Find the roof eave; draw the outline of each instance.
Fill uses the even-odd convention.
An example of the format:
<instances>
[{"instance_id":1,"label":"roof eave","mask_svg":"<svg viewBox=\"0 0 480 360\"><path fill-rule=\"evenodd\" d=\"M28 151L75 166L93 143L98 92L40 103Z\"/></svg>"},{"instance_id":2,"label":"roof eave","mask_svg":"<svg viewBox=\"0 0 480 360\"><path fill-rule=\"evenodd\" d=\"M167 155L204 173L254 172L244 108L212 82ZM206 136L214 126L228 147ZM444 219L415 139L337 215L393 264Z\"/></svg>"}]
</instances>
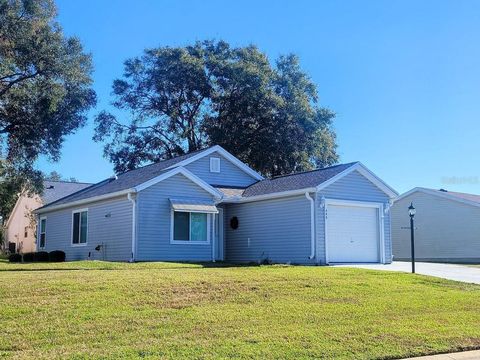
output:
<instances>
[{"instance_id":1,"label":"roof eave","mask_svg":"<svg viewBox=\"0 0 480 360\"><path fill-rule=\"evenodd\" d=\"M123 190L119 191L102 195L91 197L83 199L62 204L49 206L47 205L43 207L37 209L32 212L35 214L40 214L52 211L54 211L86 204L89 203L98 201L105 200L136 192L137 191L133 188Z\"/></svg>"}]
</instances>

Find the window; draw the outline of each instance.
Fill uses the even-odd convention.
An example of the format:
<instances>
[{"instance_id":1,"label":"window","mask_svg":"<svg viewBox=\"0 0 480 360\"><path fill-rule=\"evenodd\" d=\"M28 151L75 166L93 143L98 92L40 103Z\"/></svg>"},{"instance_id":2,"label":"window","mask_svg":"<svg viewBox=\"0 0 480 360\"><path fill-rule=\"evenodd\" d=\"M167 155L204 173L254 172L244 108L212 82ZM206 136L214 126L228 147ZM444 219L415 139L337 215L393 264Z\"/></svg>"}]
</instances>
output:
<instances>
[{"instance_id":1,"label":"window","mask_svg":"<svg viewBox=\"0 0 480 360\"><path fill-rule=\"evenodd\" d=\"M72 245L85 245L87 242L88 220L88 210L87 209L83 210L73 211L72 238Z\"/></svg>"},{"instance_id":2,"label":"window","mask_svg":"<svg viewBox=\"0 0 480 360\"><path fill-rule=\"evenodd\" d=\"M45 248L46 242L46 218L41 218L40 221L40 231L39 244L39 248Z\"/></svg>"},{"instance_id":3,"label":"window","mask_svg":"<svg viewBox=\"0 0 480 360\"><path fill-rule=\"evenodd\" d=\"M209 229L209 218L207 213L186 212L174 211L173 214L173 241L202 243L207 244L209 241L208 227Z\"/></svg>"},{"instance_id":4,"label":"window","mask_svg":"<svg viewBox=\"0 0 480 360\"><path fill-rule=\"evenodd\" d=\"M220 171L220 158L212 157L210 159L210 172L214 172L219 173Z\"/></svg>"},{"instance_id":5,"label":"window","mask_svg":"<svg viewBox=\"0 0 480 360\"><path fill-rule=\"evenodd\" d=\"M24 230L24 238L27 238L28 236L28 227L25 227Z\"/></svg>"}]
</instances>

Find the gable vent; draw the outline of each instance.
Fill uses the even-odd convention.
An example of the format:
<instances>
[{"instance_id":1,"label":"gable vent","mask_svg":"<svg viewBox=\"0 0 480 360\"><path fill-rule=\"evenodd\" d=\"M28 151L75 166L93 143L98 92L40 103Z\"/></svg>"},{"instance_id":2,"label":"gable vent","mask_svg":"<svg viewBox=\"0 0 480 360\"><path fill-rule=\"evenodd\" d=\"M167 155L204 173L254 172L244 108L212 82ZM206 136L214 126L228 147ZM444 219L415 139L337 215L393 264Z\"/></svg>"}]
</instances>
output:
<instances>
[{"instance_id":1,"label":"gable vent","mask_svg":"<svg viewBox=\"0 0 480 360\"><path fill-rule=\"evenodd\" d=\"M215 157L211 157L210 160L210 172L219 173L220 171L220 158Z\"/></svg>"}]
</instances>

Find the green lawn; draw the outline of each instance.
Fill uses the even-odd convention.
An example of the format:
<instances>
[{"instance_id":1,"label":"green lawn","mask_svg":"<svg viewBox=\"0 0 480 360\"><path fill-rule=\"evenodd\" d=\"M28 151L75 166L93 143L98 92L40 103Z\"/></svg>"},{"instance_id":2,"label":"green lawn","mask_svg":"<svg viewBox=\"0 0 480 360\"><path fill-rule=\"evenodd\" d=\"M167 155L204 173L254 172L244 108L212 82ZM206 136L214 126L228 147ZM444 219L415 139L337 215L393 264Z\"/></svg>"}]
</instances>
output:
<instances>
[{"instance_id":1,"label":"green lawn","mask_svg":"<svg viewBox=\"0 0 480 360\"><path fill-rule=\"evenodd\" d=\"M150 263L128 264L96 262L77 262L58 264L10 264L0 261L0 357L29 358L73 358L77 359L104 358L277 358L288 359L311 358L386 359L467 349L480 348L480 286L465 284L417 275L343 268L278 266L224 267L204 267L196 264Z\"/></svg>"}]
</instances>

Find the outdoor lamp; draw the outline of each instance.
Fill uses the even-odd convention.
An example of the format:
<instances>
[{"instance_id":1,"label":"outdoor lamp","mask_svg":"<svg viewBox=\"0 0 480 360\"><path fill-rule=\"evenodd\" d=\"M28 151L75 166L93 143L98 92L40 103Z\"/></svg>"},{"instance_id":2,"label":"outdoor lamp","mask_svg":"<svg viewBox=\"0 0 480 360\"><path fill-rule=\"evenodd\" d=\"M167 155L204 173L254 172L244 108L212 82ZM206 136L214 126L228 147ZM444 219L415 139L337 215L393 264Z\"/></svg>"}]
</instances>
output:
<instances>
[{"instance_id":1,"label":"outdoor lamp","mask_svg":"<svg viewBox=\"0 0 480 360\"><path fill-rule=\"evenodd\" d=\"M411 204L408 208L409 215L412 219L415 216L416 212L416 210L414 206L413 207L413 203L411 203Z\"/></svg>"}]
</instances>

